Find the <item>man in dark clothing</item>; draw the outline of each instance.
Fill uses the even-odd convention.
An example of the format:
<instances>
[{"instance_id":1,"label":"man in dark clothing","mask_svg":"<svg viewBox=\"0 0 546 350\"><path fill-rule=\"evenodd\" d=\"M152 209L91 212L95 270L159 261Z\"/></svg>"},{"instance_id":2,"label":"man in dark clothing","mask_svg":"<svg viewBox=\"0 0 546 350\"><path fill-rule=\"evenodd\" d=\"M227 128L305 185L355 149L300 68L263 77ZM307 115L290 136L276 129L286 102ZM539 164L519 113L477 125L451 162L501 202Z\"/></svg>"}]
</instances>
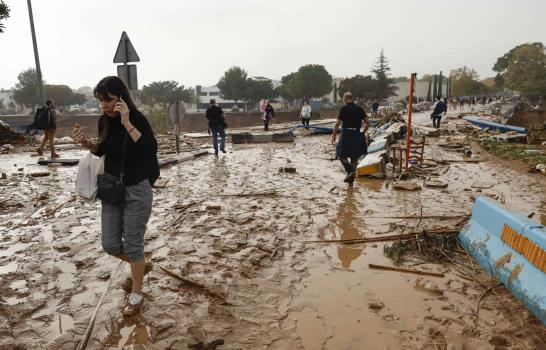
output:
<instances>
[{"instance_id":1,"label":"man in dark clothing","mask_svg":"<svg viewBox=\"0 0 546 350\"><path fill-rule=\"evenodd\" d=\"M438 129L440 128L440 122L443 114L444 116L447 111L447 105L442 100L440 96L437 96L437 100L434 105L432 115L431 113L431 118L433 122L433 126Z\"/></svg>"},{"instance_id":2,"label":"man in dark clothing","mask_svg":"<svg viewBox=\"0 0 546 350\"><path fill-rule=\"evenodd\" d=\"M56 118L57 120L56 108L52 100L47 100L46 103L48 113L50 118L48 127L44 131L43 137L41 141L40 145L37 150L37 152L40 156L43 155L43 152L46 144L49 140L49 146L51 154L51 158L57 158L60 156L55 152L54 142L56 130Z\"/></svg>"},{"instance_id":3,"label":"man in dark clothing","mask_svg":"<svg viewBox=\"0 0 546 350\"><path fill-rule=\"evenodd\" d=\"M220 149L223 153L226 153L225 146L225 138L226 140L225 128L227 125L225 122L224 113L220 107L216 105L215 99L210 99L210 107L206 111L206 117L208 120L208 126L210 133L212 137L213 147L216 155L218 155L218 142L217 138L219 133L221 138Z\"/></svg>"},{"instance_id":4,"label":"man in dark clothing","mask_svg":"<svg viewBox=\"0 0 546 350\"><path fill-rule=\"evenodd\" d=\"M268 101L265 109L263 117L264 123L264 131L268 131L269 120L273 118L274 118L275 114L274 110L269 101Z\"/></svg>"},{"instance_id":5,"label":"man in dark clothing","mask_svg":"<svg viewBox=\"0 0 546 350\"><path fill-rule=\"evenodd\" d=\"M351 92L346 92L343 97L344 105L340 110L338 118L333 130L332 143L335 144L338 126L342 125L342 131L337 148L337 154L348 176L343 180L351 185L354 181L358 161L360 157L366 154L367 150L366 140L364 135L370 126L367 115L361 107L354 104ZM360 130L365 122L363 131Z\"/></svg>"}]
</instances>

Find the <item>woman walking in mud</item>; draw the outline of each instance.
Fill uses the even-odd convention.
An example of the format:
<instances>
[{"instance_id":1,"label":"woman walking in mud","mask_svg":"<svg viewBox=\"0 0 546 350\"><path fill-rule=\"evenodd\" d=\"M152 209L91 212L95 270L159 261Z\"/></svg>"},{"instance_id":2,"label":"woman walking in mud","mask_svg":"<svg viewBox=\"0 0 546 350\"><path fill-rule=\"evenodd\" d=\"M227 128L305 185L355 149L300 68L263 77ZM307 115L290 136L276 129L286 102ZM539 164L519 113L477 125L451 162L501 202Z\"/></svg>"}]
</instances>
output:
<instances>
[{"instance_id":1,"label":"woman walking in mud","mask_svg":"<svg viewBox=\"0 0 546 350\"><path fill-rule=\"evenodd\" d=\"M101 217L102 237L102 246L105 252L129 263L131 268L132 282L132 291L127 297L123 315L132 316L139 312L143 302L142 288L143 278L151 266L144 262L144 235L152 206L152 185L159 176L159 169L157 161L157 143L152 130L145 116L139 112L130 95L128 88L122 80L112 75L102 79L94 89L94 95L99 100L103 113L98 122L98 141L94 143L87 139L82 129L76 124L73 131L73 138L97 156L104 156L104 172L122 181L125 187L120 198L114 202L103 197Z\"/></svg>"}]
</instances>

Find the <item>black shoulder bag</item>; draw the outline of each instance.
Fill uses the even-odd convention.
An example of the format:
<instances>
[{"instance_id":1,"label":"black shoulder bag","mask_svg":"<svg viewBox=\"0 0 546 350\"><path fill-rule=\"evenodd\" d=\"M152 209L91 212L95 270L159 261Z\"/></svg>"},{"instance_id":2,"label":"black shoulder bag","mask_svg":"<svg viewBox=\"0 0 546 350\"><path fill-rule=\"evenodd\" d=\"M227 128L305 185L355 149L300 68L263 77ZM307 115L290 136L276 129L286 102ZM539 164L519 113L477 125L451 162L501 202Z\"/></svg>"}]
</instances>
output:
<instances>
[{"instance_id":1,"label":"black shoulder bag","mask_svg":"<svg viewBox=\"0 0 546 350\"><path fill-rule=\"evenodd\" d=\"M119 178L111 174L105 173L97 176L97 196L103 203L121 206L125 203L125 187L123 183L123 179L125 167L125 155L128 133L125 133L122 150L122 157Z\"/></svg>"}]
</instances>

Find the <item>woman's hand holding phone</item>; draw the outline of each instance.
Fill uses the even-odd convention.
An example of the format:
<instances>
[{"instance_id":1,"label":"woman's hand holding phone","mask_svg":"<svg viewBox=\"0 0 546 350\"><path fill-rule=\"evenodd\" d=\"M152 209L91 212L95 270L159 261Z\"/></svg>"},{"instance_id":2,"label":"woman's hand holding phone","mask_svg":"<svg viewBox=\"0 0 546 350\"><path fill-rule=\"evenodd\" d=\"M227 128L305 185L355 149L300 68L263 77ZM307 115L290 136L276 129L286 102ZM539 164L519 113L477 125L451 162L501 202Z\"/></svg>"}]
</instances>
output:
<instances>
[{"instance_id":1,"label":"woman's hand holding phone","mask_svg":"<svg viewBox=\"0 0 546 350\"><path fill-rule=\"evenodd\" d=\"M121 118L121 123L125 126L129 125L129 110L127 105L120 96L119 101L115 103L114 110L115 111L119 113Z\"/></svg>"}]
</instances>

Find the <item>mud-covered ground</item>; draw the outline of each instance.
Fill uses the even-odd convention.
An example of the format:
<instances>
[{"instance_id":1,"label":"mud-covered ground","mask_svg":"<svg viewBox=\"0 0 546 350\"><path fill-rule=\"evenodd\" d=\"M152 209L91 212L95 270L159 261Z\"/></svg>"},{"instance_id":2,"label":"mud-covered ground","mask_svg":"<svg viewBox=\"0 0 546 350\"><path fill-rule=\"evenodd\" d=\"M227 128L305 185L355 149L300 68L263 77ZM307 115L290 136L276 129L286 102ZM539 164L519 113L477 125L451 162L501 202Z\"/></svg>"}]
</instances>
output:
<instances>
[{"instance_id":1,"label":"mud-covered ground","mask_svg":"<svg viewBox=\"0 0 546 350\"><path fill-rule=\"evenodd\" d=\"M100 250L100 203L85 204L72 191L78 167L38 166L31 146L18 147L0 156L0 171L8 175L0 183L0 349L76 349L101 296L106 293L86 349L187 349L189 344L224 339L219 349L546 349L546 328L502 287L495 288L481 300L479 314L476 318L477 303L485 291L496 284L464 253L457 259L474 268L471 279L458 263L425 263L412 255L402 266L446 274L441 278L369 269L368 264L393 265L383 253L384 242L363 244L308 243L304 241L377 237L413 230L459 227L461 218L438 220L427 216L452 216L470 214L475 196L486 195L502 201L506 207L537 218L546 213L545 176L518 171L474 147L474 155L484 162L450 162L438 164L433 160L462 160L462 153L438 145L464 142L465 134L429 138L426 153L429 177L449 183L446 189L428 188L412 192L392 190L392 179L383 180L358 178L352 188L347 185L329 137L301 134L293 144L228 145L228 154L210 155L162 169L162 179L169 180L164 188L154 188L154 208L146 236L146 254L156 265L145 278L145 308L138 317L123 318L121 313L130 269ZM162 158L173 157L174 141L160 136ZM184 143L184 150L197 150L208 146L208 139L193 138ZM64 158L80 157L85 153L70 144L59 147ZM162 266L201 285L190 285L165 273ZM278 172L283 166L297 169L295 173ZM31 176L38 172L48 172L49 176ZM415 217L411 219L377 218L384 217Z\"/></svg>"}]
</instances>

